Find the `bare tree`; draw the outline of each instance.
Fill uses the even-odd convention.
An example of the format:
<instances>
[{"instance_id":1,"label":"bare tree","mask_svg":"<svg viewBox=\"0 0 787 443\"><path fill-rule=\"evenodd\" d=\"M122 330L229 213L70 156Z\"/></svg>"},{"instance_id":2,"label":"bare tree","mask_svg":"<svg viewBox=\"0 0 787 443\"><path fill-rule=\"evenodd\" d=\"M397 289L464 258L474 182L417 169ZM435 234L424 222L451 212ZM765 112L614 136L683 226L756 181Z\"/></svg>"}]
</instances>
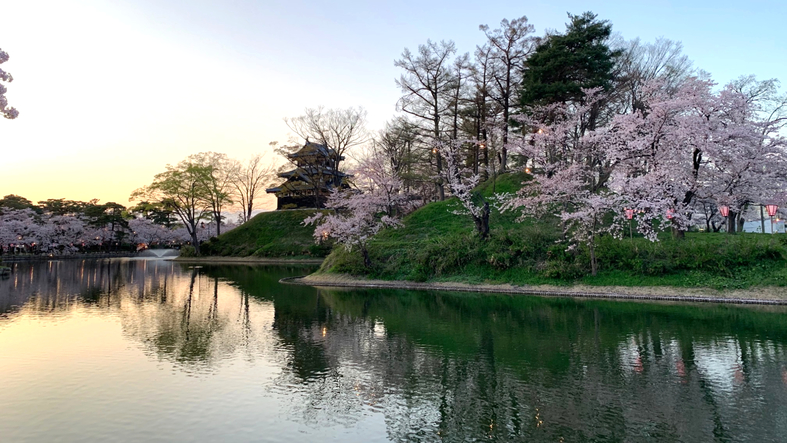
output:
<instances>
[{"instance_id":1,"label":"bare tree","mask_svg":"<svg viewBox=\"0 0 787 443\"><path fill-rule=\"evenodd\" d=\"M398 174L405 174L410 172L410 167L413 160L412 148L414 143L418 143L418 130L417 126L403 117L399 117L387 122L384 129L380 131L375 140L374 146L376 151L382 151L388 160L392 169Z\"/></svg>"},{"instance_id":2,"label":"bare tree","mask_svg":"<svg viewBox=\"0 0 787 443\"><path fill-rule=\"evenodd\" d=\"M300 137L308 141L315 141L336 151L336 156L332 158L333 165L330 166L338 172L341 160L349 148L366 142L370 139L365 127L367 112L364 108L328 109L320 106L316 108L306 108L302 116L284 119L289 128ZM341 185L339 177L334 179L334 186Z\"/></svg>"},{"instance_id":3,"label":"bare tree","mask_svg":"<svg viewBox=\"0 0 787 443\"><path fill-rule=\"evenodd\" d=\"M476 47L475 56L475 62L472 73L471 84L473 89L472 110L469 115L473 121L473 137L480 142L475 144L473 153L474 157L473 173L480 173L483 181L488 178L489 153L488 144L488 129L491 107L489 102L492 77L493 77L494 64L492 48L487 44ZM481 163L484 167L479 167Z\"/></svg>"},{"instance_id":4,"label":"bare tree","mask_svg":"<svg viewBox=\"0 0 787 443\"><path fill-rule=\"evenodd\" d=\"M769 79L760 81L753 75L747 75L734 80L730 84L730 88L739 93L744 97L747 103L757 115L758 119L763 126L764 134L768 132L780 132L787 124L787 94L779 94L779 89L780 83L778 79Z\"/></svg>"},{"instance_id":5,"label":"bare tree","mask_svg":"<svg viewBox=\"0 0 787 443\"><path fill-rule=\"evenodd\" d=\"M414 55L409 49L405 49L401 59L395 61L394 65L406 71L395 81L404 95L399 100L396 108L423 121L430 127L429 132L438 175L442 170L442 160L439 152L436 147L443 137L443 127L441 120L451 106L451 93L454 87L454 78L451 60L456 51L454 41L443 41L436 43L427 39L427 43L418 47L418 53ZM437 179L434 184L441 200L445 199L445 191L441 180Z\"/></svg>"},{"instance_id":6,"label":"bare tree","mask_svg":"<svg viewBox=\"0 0 787 443\"><path fill-rule=\"evenodd\" d=\"M505 172L508 166L507 149L509 126L509 117L512 106L512 99L521 80L521 73L524 69L524 62L533 50L535 40L531 35L534 31L534 26L529 24L526 16L509 21L504 19L500 22L500 29L490 30L488 25L480 25L479 29L485 33L495 61L497 66L492 75L494 87L492 97L500 107L503 114L502 119L503 131L500 164L501 171Z\"/></svg>"},{"instance_id":7,"label":"bare tree","mask_svg":"<svg viewBox=\"0 0 787 443\"><path fill-rule=\"evenodd\" d=\"M237 161L233 162L231 170L231 182L237 202L241 207L241 219L243 223L248 222L251 218L255 202L275 176L275 166L271 163L264 163L265 154L255 154L244 163Z\"/></svg>"},{"instance_id":8,"label":"bare tree","mask_svg":"<svg viewBox=\"0 0 787 443\"><path fill-rule=\"evenodd\" d=\"M616 69L616 75L618 82L616 90L613 94L619 96L612 102L618 102L617 109L612 110L617 113L625 113L642 108L642 86L647 82L658 79L667 91L675 91L694 71L692 62L682 53L683 47L682 43L659 37L652 43L642 43L638 38L627 42L618 40L610 42L621 51L621 55L618 59Z\"/></svg>"},{"instance_id":9,"label":"bare tree","mask_svg":"<svg viewBox=\"0 0 787 443\"><path fill-rule=\"evenodd\" d=\"M459 137L459 130L460 110L466 102L471 101L468 97L468 84L472 73L469 58L469 54L467 53L455 58L452 69L453 71L453 81L451 95L451 105L449 109L451 120L451 139L456 141Z\"/></svg>"}]
</instances>

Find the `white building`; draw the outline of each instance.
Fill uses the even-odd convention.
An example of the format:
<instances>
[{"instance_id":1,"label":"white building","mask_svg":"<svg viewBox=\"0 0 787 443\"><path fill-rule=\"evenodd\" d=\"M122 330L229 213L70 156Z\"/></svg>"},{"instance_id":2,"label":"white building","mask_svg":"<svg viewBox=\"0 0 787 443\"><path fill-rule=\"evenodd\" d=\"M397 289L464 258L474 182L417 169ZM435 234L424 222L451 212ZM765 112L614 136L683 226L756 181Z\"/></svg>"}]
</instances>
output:
<instances>
[{"instance_id":1,"label":"white building","mask_svg":"<svg viewBox=\"0 0 787 443\"><path fill-rule=\"evenodd\" d=\"M743 232L762 233L762 222L758 219L759 220L745 221L744 223ZM785 233L785 219L778 219L779 221L774 217L773 226L773 231L776 233ZM765 233L771 233L771 222L767 217L764 221Z\"/></svg>"}]
</instances>

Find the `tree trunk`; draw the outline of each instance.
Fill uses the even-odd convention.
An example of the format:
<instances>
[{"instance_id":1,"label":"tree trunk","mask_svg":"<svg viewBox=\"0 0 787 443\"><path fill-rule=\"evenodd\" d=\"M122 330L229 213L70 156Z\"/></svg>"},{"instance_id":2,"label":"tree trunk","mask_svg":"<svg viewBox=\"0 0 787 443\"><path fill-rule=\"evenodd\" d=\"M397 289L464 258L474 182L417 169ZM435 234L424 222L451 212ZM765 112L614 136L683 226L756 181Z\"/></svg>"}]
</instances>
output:
<instances>
[{"instance_id":1,"label":"tree trunk","mask_svg":"<svg viewBox=\"0 0 787 443\"><path fill-rule=\"evenodd\" d=\"M489 219L490 211L488 202L484 202L482 213L480 217L473 217L477 230L483 241L489 237Z\"/></svg>"},{"instance_id":2,"label":"tree trunk","mask_svg":"<svg viewBox=\"0 0 787 443\"><path fill-rule=\"evenodd\" d=\"M712 213L710 218L706 215L705 219L706 225L706 233L708 233L712 232L711 229L711 225L710 221L713 215Z\"/></svg>"},{"instance_id":3,"label":"tree trunk","mask_svg":"<svg viewBox=\"0 0 787 443\"><path fill-rule=\"evenodd\" d=\"M589 244L590 257L591 263L591 273L593 277L597 275L598 268L595 251L595 236L591 236Z\"/></svg>"},{"instance_id":4,"label":"tree trunk","mask_svg":"<svg viewBox=\"0 0 787 443\"><path fill-rule=\"evenodd\" d=\"M216 215L215 219L216 223L216 237L220 236L221 232L220 233L221 225L221 216L220 212Z\"/></svg>"},{"instance_id":5,"label":"tree trunk","mask_svg":"<svg viewBox=\"0 0 787 443\"><path fill-rule=\"evenodd\" d=\"M737 216L738 214L731 210L730 209L727 219L727 230L729 234L735 234L736 232L736 226Z\"/></svg>"},{"instance_id":6,"label":"tree trunk","mask_svg":"<svg viewBox=\"0 0 787 443\"><path fill-rule=\"evenodd\" d=\"M489 166L489 148L487 144L485 130L484 133L484 144L485 148L483 150L483 163L484 167L481 174L483 182L484 181L488 180L489 176L488 168Z\"/></svg>"},{"instance_id":7,"label":"tree trunk","mask_svg":"<svg viewBox=\"0 0 787 443\"><path fill-rule=\"evenodd\" d=\"M435 183L436 184L436 188L440 201L445 201L445 192L441 177L439 177ZM442 171L442 158L439 152L436 155L437 167L438 177Z\"/></svg>"},{"instance_id":8,"label":"tree trunk","mask_svg":"<svg viewBox=\"0 0 787 443\"><path fill-rule=\"evenodd\" d=\"M765 233L765 223L763 210L763 206L761 204L760 207L761 225L761 232L764 233Z\"/></svg>"},{"instance_id":9,"label":"tree trunk","mask_svg":"<svg viewBox=\"0 0 787 443\"><path fill-rule=\"evenodd\" d=\"M192 245L195 249L195 254L200 256L199 241L197 237L196 230L191 234L192 241Z\"/></svg>"},{"instance_id":10,"label":"tree trunk","mask_svg":"<svg viewBox=\"0 0 787 443\"><path fill-rule=\"evenodd\" d=\"M367 248L365 246L361 246L361 251L363 258L364 262L364 266L367 268L371 268L371 264L372 264L369 256Z\"/></svg>"},{"instance_id":11,"label":"tree trunk","mask_svg":"<svg viewBox=\"0 0 787 443\"><path fill-rule=\"evenodd\" d=\"M508 157L507 147L509 128L510 105L511 85L511 68L510 64L507 68L506 77L506 82L504 94L503 115L503 136L501 154L500 169L501 173L505 173L507 169Z\"/></svg>"}]
</instances>

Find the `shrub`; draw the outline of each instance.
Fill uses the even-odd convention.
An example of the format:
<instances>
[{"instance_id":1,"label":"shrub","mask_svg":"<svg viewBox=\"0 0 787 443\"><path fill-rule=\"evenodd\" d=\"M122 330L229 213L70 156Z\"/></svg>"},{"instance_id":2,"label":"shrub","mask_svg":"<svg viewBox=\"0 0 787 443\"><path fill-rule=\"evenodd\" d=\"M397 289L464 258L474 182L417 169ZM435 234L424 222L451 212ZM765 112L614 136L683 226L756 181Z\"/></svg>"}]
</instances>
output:
<instances>
[{"instance_id":1,"label":"shrub","mask_svg":"<svg viewBox=\"0 0 787 443\"><path fill-rule=\"evenodd\" d=\"M180 256L188 258L189 257L193 257L197 256L197 252L196 248L190 245L185 245L180 248Z\"/></svg>"}]
</instances>

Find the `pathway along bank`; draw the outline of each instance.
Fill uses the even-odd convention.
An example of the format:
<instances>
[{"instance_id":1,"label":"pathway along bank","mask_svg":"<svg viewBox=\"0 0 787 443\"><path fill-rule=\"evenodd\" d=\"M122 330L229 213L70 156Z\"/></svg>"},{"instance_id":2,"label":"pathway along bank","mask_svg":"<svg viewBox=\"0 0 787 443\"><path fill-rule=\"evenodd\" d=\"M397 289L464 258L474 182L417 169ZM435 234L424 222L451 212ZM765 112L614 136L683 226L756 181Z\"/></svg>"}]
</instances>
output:
<instances>
[{"instance_id":1,"label":"pathway along bank","mask_svg":"<svg viewBox=\"0 0 787 443\"><path fill-rule=\"evenodd\" d=\"M787 288L775 287L767 287L743 290L719 291L708 288L643 287L600 286L596 287L581 285L562 287L544 285L534 286L517 286L505 284L468 284L448 282L426 283L400 281L368 280L356 278L347 275L319 274L300 277L290 277L279 280L281 283L328 287L423 290L532 295L554 297L568 297L646 301L695 302L758 305L787 305Z\"/></svg>"}]
</instances>

